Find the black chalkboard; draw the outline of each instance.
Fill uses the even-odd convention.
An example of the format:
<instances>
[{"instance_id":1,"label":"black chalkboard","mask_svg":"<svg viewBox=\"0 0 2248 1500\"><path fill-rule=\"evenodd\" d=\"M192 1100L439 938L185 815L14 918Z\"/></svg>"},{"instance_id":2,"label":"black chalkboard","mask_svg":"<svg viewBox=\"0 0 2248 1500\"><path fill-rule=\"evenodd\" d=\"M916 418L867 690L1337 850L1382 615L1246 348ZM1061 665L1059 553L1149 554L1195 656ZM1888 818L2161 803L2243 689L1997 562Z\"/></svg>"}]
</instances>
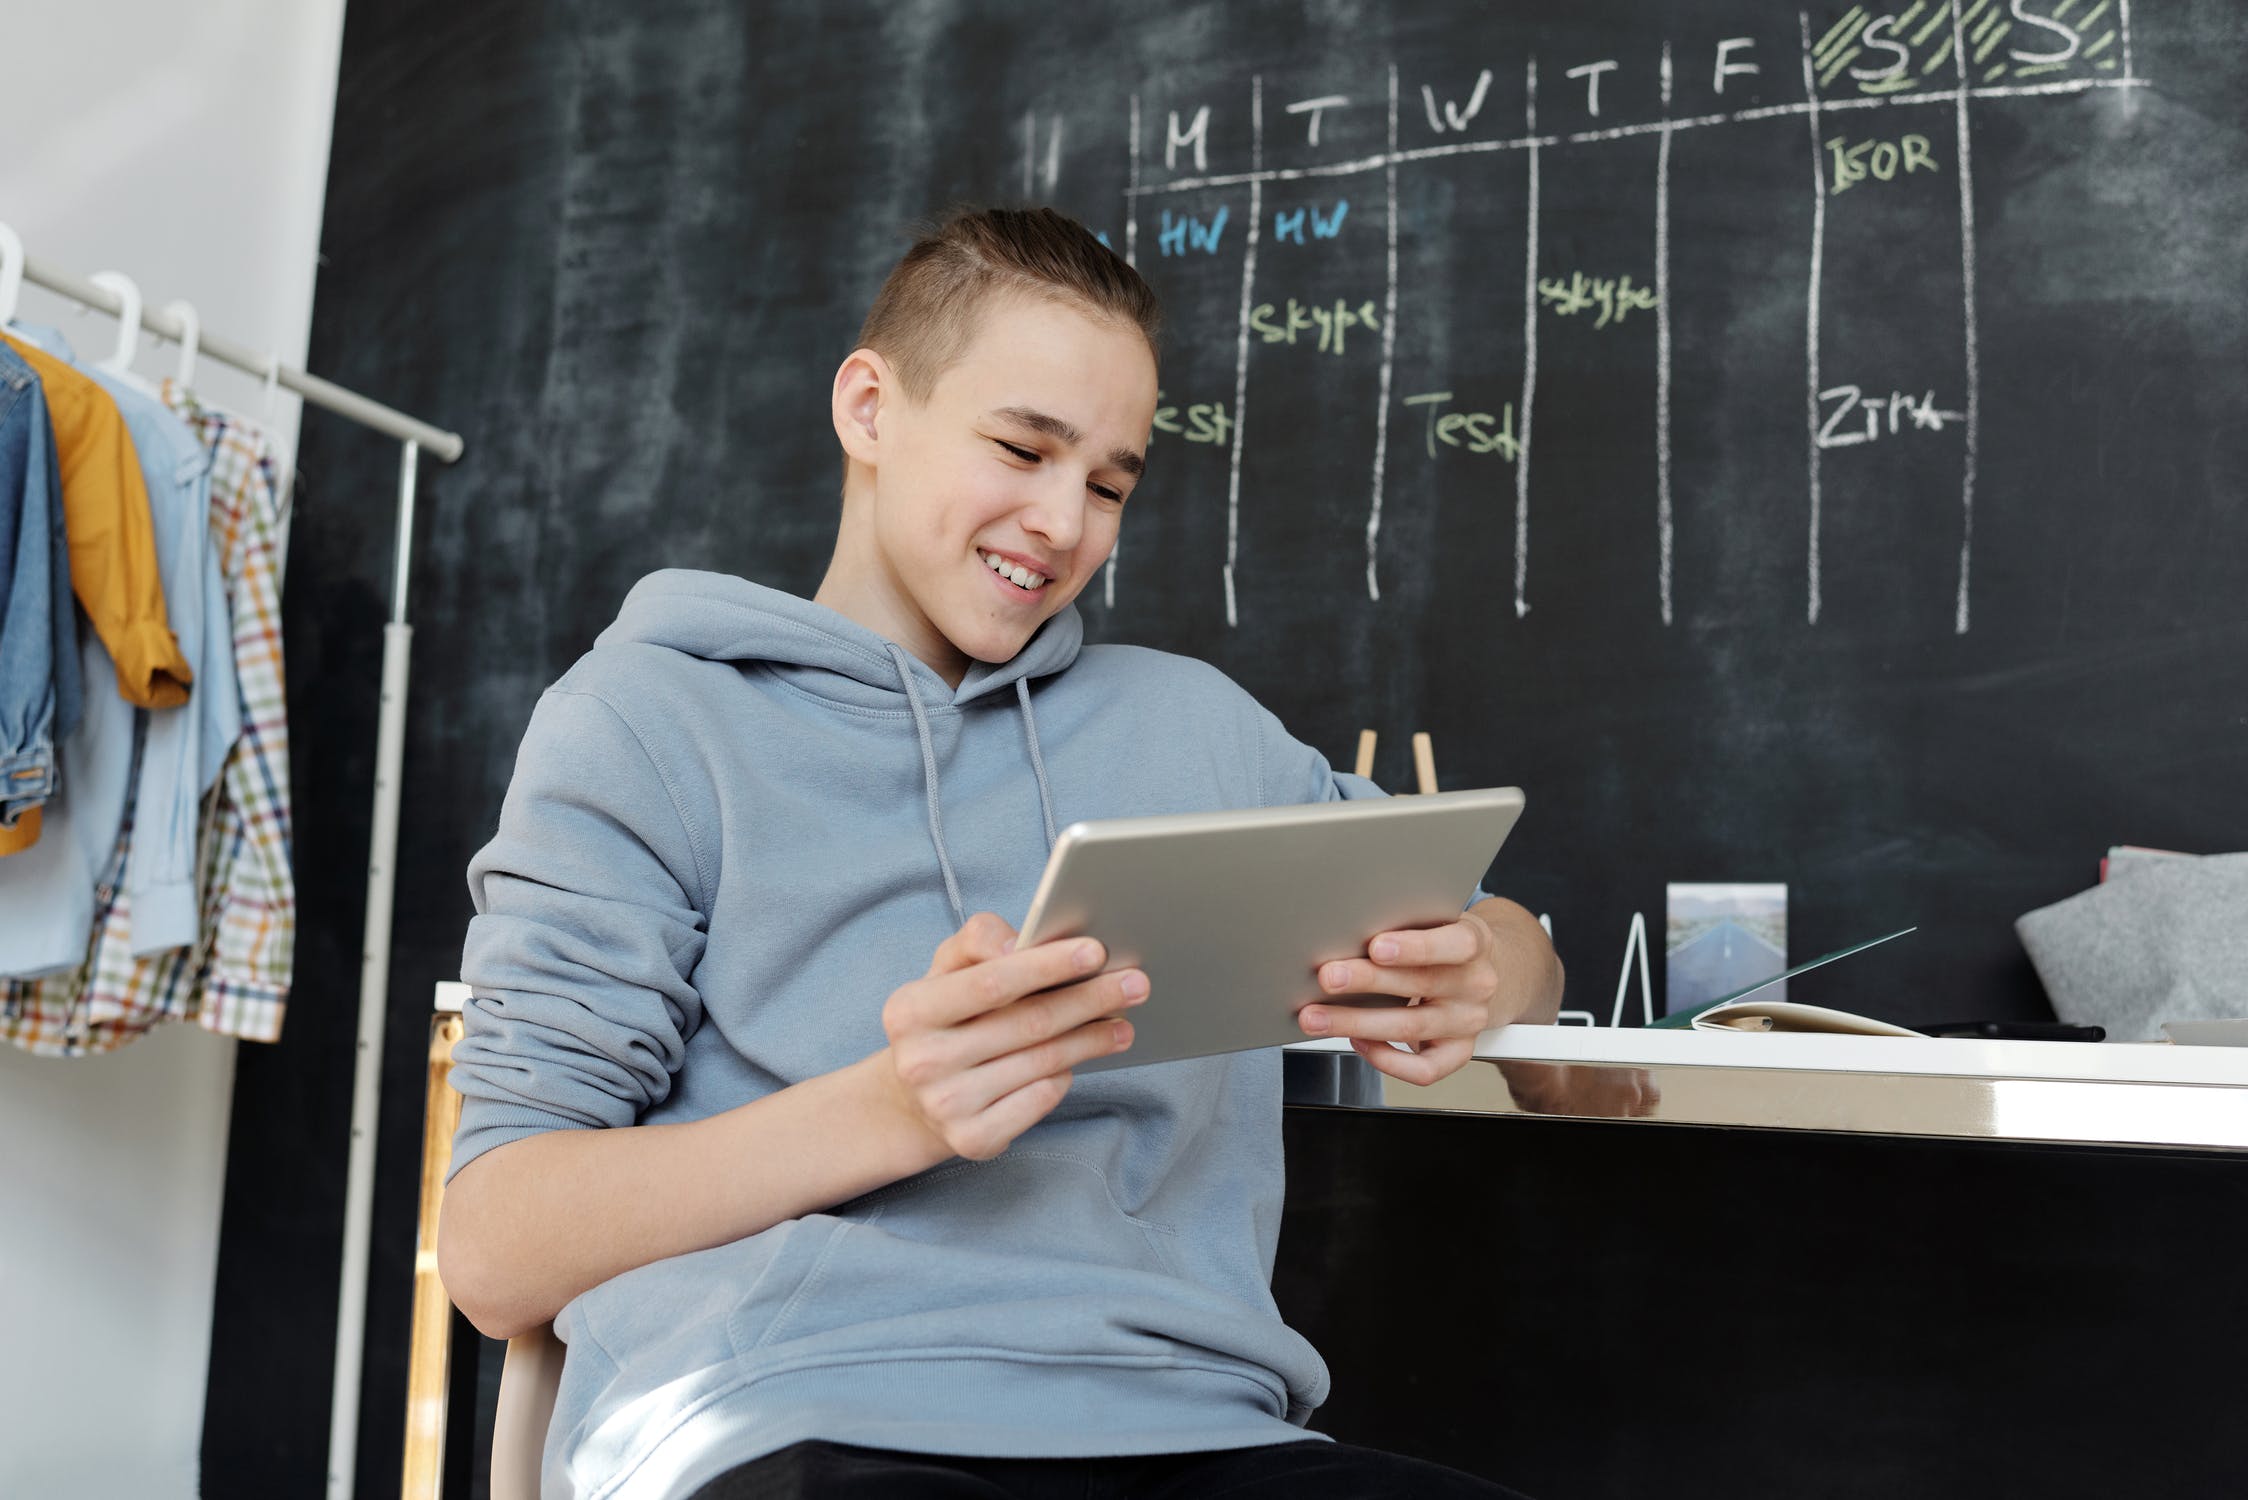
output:
<instances>
[{"instance_id":1,"label":"black chalkboard","mask_svg":"<svg viewBox=\"0 0 2248 1500\"><path fill-rule=\"evenodd\" d=\"M823 573L837 509L827 384L910 223L960 201L1052 201L1131 251L1170 309L1163 424L1113 574L1082 598L1090 636L1182 650L1218 663L1340 765L1375 727L1380 781L1410 788L1409 733L1429 730L1445 787L1520 783L1531 807L1490 880L1553 920L1576 1004L1607 1015L1632 914L1660 929L1668 880L1787 881L1798 957L1916 922L1920 932L1796 987L1796 997L1912 1020L2049 1013L2010 922L2091 882L2107 844L2248 848L2248 131L2248 12L2224 0L2002 0L1798 9L1770 3L1076 5L390 2L348 16L311 365L467 437L463 463L424 472L411 613L417 623L371 1325L402 1327L428 986L453 972L469 907L461 872L491 829L530 707L651 568L709 566L808 594ZM206 1475L265 1473L273 1430L324 1432L325 1381L257 1379L276 1244L307 1266L332 1267L350 1047L380 634L390 592L395 451L360 431L310 418L286 612L303 926L286 1042L243 1052L228 1214ZM391 1450L396 1370L375 1338L364 1455Z\"/></svg>"}]
</instances>

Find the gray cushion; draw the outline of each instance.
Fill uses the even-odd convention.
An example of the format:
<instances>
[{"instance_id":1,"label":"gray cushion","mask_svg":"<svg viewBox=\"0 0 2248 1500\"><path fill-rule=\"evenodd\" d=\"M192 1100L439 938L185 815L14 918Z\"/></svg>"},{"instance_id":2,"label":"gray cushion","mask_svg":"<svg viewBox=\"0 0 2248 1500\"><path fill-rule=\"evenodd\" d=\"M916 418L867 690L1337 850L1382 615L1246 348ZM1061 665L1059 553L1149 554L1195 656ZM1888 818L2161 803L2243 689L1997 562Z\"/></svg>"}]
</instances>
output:
<instances>
[{"instance_id":1,"label":"gray cushion","mask_svg":"<svg viewBox=\"0 0 2248 1500\"><path fill-rule=\"evenodd\" d=\"M2162 1040L2161 1022L2248 1017L2248 852L2210 856L2121 856L2111 861L2107 882L2016 919L2016 929L2060 1020L2104 1025L2111 1041Z\"/></svg>"}]
</instances>

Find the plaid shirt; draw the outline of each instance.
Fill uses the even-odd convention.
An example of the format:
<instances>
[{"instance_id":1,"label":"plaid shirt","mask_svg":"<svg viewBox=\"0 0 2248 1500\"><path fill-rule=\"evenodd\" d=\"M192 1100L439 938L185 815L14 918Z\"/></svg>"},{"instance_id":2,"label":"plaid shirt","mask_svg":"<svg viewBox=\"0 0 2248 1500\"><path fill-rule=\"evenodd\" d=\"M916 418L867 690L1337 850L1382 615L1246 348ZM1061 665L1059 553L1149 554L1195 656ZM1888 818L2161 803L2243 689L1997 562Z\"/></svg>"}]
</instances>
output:
<instances>
[{"instance_id":1,"label":"plaid shirt","mask_svg":"<svg viewBox=\"0 0 2248 1500\"><path fill-rule=\"evenodd\" d=\"M202 405L167 379L161 397L202 440L212 457L209 523L228 593L243 712L242 729L201 809L197 882L202 920L196 944L136 959L131 953L130 904L121 879L132 836L131 808L101 877L87 957L77 970L37 980L0 982L0 1039L47 1056L113 1051L162 1020L194 1019L209 1030L261 1041L278 1041L291 976L295 918L280 601L280 476L274 446L255 423Z\"/></svg>"}]
</instances>

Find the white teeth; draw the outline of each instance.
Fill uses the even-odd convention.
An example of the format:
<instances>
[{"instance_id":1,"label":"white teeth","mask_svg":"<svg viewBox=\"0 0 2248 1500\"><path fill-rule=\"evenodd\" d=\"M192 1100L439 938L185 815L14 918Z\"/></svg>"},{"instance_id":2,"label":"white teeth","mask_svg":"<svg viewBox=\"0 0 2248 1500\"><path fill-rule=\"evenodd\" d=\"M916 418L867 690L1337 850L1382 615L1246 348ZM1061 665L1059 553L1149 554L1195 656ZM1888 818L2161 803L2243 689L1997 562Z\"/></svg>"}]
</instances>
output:
<instances>
[{"instance_id":1,"label":"white teeth","mask_svg":"<svg viewBox=\"0 0 2248 1500\"><path fill-rule=\"evenodd\" d=\"M1048 579L1021 566L1009 563L1004 559L990 553L978 553L991 569L1019 587L1032 591L1044 586Z\"/></svg>"}]
</instances>

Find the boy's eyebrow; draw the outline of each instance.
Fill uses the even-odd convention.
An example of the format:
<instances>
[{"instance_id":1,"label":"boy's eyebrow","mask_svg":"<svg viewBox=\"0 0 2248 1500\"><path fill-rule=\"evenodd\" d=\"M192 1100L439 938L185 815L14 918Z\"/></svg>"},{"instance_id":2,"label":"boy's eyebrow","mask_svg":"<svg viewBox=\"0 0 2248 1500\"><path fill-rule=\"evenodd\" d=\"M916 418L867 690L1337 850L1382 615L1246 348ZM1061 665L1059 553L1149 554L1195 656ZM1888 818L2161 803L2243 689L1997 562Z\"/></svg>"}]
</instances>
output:
<instances>
[{"instance_id":1,"label":"boy's eyebrow","mask_svg":"<svg viewBox=\"0 0 2248 1500\"><path fill-rule=\"evenodd\" d=\"M1045 434L1073 447L1085 440L1082 431L1065 419L1024 406L1010 406L994 410L992 414ZM1119 448L1109 452L1109 462L1135 478L1142 477L1145 468L1143 456L1128 449Z\"/></svg>"}]
</instances>

